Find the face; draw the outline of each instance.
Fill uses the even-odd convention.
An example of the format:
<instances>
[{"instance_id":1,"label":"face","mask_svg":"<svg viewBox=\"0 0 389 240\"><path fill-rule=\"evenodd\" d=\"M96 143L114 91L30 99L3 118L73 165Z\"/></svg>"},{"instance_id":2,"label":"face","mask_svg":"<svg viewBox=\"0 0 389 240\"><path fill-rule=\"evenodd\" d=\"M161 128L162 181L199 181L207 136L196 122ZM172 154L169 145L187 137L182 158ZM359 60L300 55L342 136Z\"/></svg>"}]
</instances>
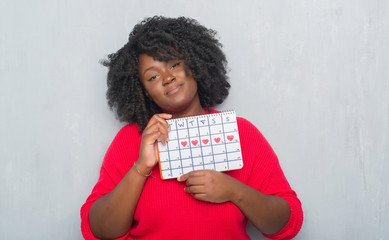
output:
<instances>
[{"instance_id":1,"label":"face","mask_svg":"<svg viewBox=\"0 0 389 240\"><path fill-rule=\"evenodd\" d=\"M155 60L150 56L142 53L139 57L139 66L138 71L140 79L145 89L145 94L166 113L181 113L195 110L201 111L202 107L201 107L197 91L197 84L191 74L191 73L186 74L183 60L171 60L167 62L162 62Z\"/></svg>"}]
</instances>

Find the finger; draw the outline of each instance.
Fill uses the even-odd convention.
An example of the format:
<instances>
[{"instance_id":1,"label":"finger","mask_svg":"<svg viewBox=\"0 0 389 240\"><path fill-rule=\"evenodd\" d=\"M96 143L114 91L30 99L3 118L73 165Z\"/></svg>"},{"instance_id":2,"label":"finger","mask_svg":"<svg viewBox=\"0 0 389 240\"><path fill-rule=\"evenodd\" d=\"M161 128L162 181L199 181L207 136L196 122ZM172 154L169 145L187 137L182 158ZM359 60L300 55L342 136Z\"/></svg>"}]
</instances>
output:
<instances>
[{"instance_id":1,"label":"finger","mask_svg":"<svg viewBox=\"0 0 389 240\"><path fill-rule=\"evenodd\" d=\"M195 170L190 172L188 173L190 173L190 177L199 177L204 176L211 170Z\"/></svg>"},{"instance_id":2,"label":"finger","mask_svg":"<svg viewBox=\"0 0 389 240\"><path fill-rule=\"evenodd\" d=\"M183 181L187 181L188 178L193 177L204 176L205 174L204 170L195 170L180 176L176 179L181 182Z\"/></svg>"},{"instance_id":3,"label":"finger","mask_svg":"<svg viewBox=\"0 0 389 240\"><path fill-rule=\"evenodd\" d=\"M155 159L159 160L160 158L159 157L159 153L158 149L157 144L154 144L154 149Z\"/></svg>"},{"instance_id":4,"label":"finger","mask_svg":"<svg viewBox=\"0 0 389 240\"><path fill-rule=\"evenodd\" d=\"M157 123L156 124L156 128L158 128L158 131L161 133L159 137L158 138L162 143L164 146L169 139L169 129L167 128L159 122Z\"/></svg>"},{"instance_id":5,"label":"finger","mask_svg":"<svg viewBox=\"0 0 389 240\"><path fill-rule=\"evenodd\" d=\"M191 173L187 173L183 175L182 175L177 178L177 181L181 182L185 181L189 178L189 174Z\"/></svg>"},{"instance_id":6,"label":"finger","mask_svg":"<svg viewBox=\"0 0 389 240\"><path fill-rule=\"evenodd\" d=\"M186 185L188 186L203 185L204 185L206 180L205 180L204 176L193 176L189 177L186 181Z\"/></svg>"},{"instance_id":7,"label":"finger","mask_svg":"<svg viewBox=\"0 0 389 240\"><path fill-rule=\"evenodd\" d=\"M147 125L144 131L146 131L151 128L152 128L157 125L159 125L166 129L169 129L169 126L165 119L159 117L155 115L150 120Z\"/></svg>"},{"instance_id":8,"label":"finger","mask_svg":"<svg viewBox=\"0 0 389 240\"><path fill-rule=\"evenodd\" d=\"M160 139L163 145L165 145L168 140L168 134L170 131L170 127L166 120L172 117L172 115L163 113L161 114L155 114L152 118L149 123L150 124L149 126L150 128L154 128L156 126L159 128L162 133L163 136L166 136Z\"/></svg>"},{"instance_id":9,"label":"finger","mask_svg":"<svg viewBox=\"0 0 389 240\"><path fill-rule=\"evenodd\" d=\"M144 142L148 145L154 145L157 139L159 139L162 133L159 131L152 131L154 132L150 132L145 135L144 136Z\"/></svg>"},{"instance_id":10,"label":"finger","mask_svg":"<svg viewBox=\"0 0 389 240\"><path fill-rule=\"evenodd\" d=\"M192 195L195 199L205 201L209 201L207 197L208 195L204 193L199 193L197 194L192 194Z\"/></svg>"},{"instance_id":11,"label":"finger","mask_svg":"<svg viewBox=\"0 0 389 240\"><path fill-rule=\"evenodd\" d=\"M158 115L154 115L152 119L155 121L160 123L167 128L169 128L169 126L166 120L162 117Z\"/></svg>"},{"instance_id":12,"label":"finger","mask_svg":"<svg viewBox=\"0 0 389 240\"><path fill-rule=\"evenodd\" d=\"M165 128L169 128L169 126L166 120L171 118L172 116L172 115L164 113L160 113L162 114L158 114L152 115L154 116L150 119L149 123L152 124L157 121L164 125L165 126L167 127Z\"/></svg>"},{"instance_id":13,"label":"finger","mask_svg":"<svg viewBox=\"0 0 389 240\"><path fill-rule=\"evenodd\" d=\"M158 114L154 114L157 116L162 118L166 120L172 118L172 115L167 113L162 113Z\"/></svg>"},{"instance_id":14,"label":"finger","mask_svg":"<svg viewBox=\"0 0 389 240\"><path fill-rule=\"evenodd\" d=\"M185 187L184 190L186 193L196 194L205 193L205 189L203 185L199 185L201 186L195 186Z\"/></svg>"},{"instance_id":15,"label":"finger","mask_svg":"<svg viewBox=\"0 0 389 240\"><path fill-rule=\"evenodd\" d=\"M165 125L163 125L160 121L156 122L150 126L147 127L144 132L146 135L150 135L156 132L160 132L160 134L158 137L159 140L164 144L166 144L166 141L168 141L168 130ZM157 138L154 138L153 141L157 140Z\"/></svg>"}]
</instances>

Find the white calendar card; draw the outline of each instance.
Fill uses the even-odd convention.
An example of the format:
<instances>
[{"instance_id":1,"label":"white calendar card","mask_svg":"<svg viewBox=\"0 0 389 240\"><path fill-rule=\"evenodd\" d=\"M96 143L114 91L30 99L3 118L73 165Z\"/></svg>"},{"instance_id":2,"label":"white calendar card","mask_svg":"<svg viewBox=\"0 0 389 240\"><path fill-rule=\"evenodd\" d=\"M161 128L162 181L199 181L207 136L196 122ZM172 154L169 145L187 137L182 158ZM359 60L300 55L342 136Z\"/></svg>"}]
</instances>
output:
<instances>
[{"instance_id":1,"label":"white calendar card","mask_svg":"<svg viewBox=\"0 0 389 240\"><path fill-rule=\"evenodd\" d=\"M224 112L173 119L167 120L171 130L169 133L169 140L164 146L159 140L157 144L159 153L159 163L162 179L167 179L176 178L184 174L194 170L205 169L212 169L218 171L223 171L239 169L243 168L243 163L236 116L235 111L226 111Z\"/></svg>"}]
</instances>

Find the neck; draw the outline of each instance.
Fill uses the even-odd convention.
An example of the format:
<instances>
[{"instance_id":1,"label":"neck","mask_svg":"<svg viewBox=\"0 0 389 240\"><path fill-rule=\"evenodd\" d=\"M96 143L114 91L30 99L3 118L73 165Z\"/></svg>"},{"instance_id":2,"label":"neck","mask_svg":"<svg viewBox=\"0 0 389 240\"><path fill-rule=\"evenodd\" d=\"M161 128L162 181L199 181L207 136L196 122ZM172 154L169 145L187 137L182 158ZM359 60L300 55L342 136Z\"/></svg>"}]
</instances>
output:
<instances>
[{"instance_id":1,"label":"neck","mask_svg":"<svg viewBox=\"0 0 389 240\"><path fill-rule=\"evenodd\" d=\"M179 118L183 117L192 116L201 115L206 113L206 110L204 109L200 106L200 108L193 111L190 110L186 111L179 112L175 113L171 113L173 119L174 118Z\"/></svg>"},{"instance_id":2,"label":"neck","mask_svg":"<svg viewBox=\"0 0 389 240\"><path fill-rule=\"evenodd\" d=\"M196 100L192 102L192 104L183 110L181 111L174 112L170 112L170 113L172 116L172 118L179 118L183 117L192 116L201 115L206 113L206 110L202 107L198 98L198 95Z\"/></svg>"}]
</instances>

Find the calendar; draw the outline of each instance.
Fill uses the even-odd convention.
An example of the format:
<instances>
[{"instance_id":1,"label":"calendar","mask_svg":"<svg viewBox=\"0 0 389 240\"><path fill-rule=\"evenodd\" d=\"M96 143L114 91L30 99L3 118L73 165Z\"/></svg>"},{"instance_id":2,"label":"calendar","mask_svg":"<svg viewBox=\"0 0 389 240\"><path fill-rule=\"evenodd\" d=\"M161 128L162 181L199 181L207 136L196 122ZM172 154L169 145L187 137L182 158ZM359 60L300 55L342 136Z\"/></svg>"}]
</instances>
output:
<instances>
[{"instance_id":1,"label":"calendar","mask_svg":"<svg viewBox=\"0 0 389 240\"><path fill-rule=\"evenodd\" d=\"M239 169L243 167L243 163L236 116L235 111L224 111L226 112L173 119L167 120L171 130L169 133L169 140L164 146L159 140L157 143L159 158L159 165L162 179L167 179L176 178L184 174L194 170L205 169L212 169L218 171L223 171Z\"/></svg>"}]
</instances>

